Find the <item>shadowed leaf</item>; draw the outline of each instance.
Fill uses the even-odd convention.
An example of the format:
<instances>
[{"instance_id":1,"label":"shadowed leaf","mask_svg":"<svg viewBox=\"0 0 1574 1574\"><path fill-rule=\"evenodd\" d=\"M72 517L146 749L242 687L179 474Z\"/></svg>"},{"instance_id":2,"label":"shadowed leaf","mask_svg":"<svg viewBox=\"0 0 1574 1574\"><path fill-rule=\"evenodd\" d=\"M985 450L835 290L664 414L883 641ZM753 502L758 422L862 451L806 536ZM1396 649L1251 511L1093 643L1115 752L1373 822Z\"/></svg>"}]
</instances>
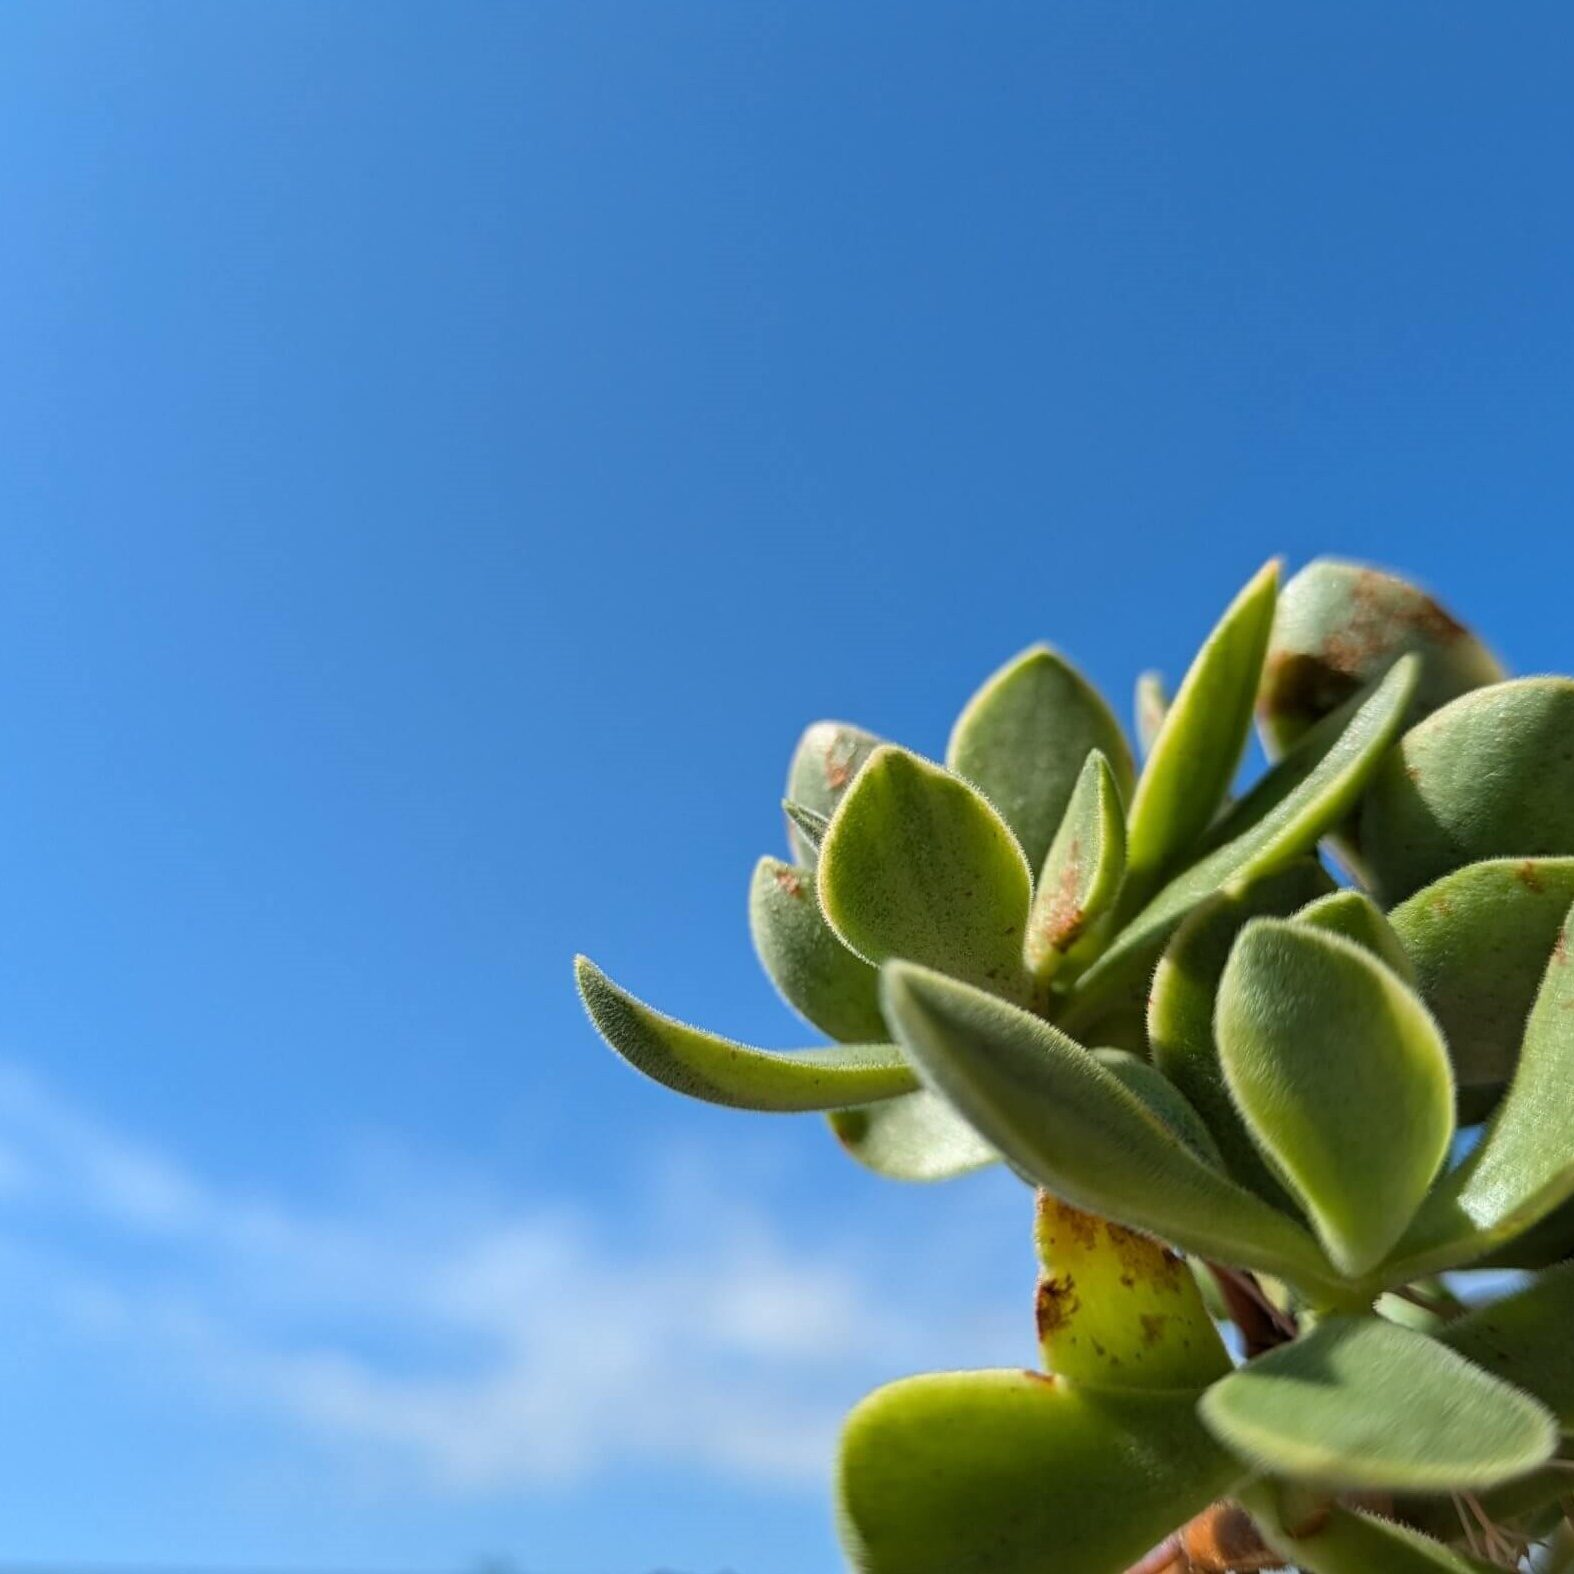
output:
<instances>
[{"instance_id":1,"label":"shadowed leaf","mask_svg":"<svg viewBox=\"0 0 1574 1574\"><path fill-rule=\"evenodd\" d=\"M1285 1533L1271 1514L1264 1512L1256 1519L1265 1539L1285 1561L1310 1574L1503 1574L1502 1566L1465 1555L1415 1530L1377 1515L1333 1504L1312 1534L1295 1536ZM1248 1499L1255 1505L1257 1493Z\"/></svg>"},{"instance_id":2,"label":"shadowed leaf","mask_svg":"<svg viewBox=\"0 0 1574 1574\"><path fill-rule=\"evenodd\" d=\"M1360 835L1363 854L1386 904L1396 903L1451 871L1481 859L1574 855L1574 679L1545 677L1516 680L1477 689L1452 702L1407 732L1373 779L1361 812Z\"/></svg>"},{"instance_id":3,"label":"shadowed leaf","mask_svg":"<svg viewBox=\"0 0 1574 1574\"><path fill-rule=\"evenodd\" d=\"M1201 1428L1190 1395L1092 1390L1018 1370L927 1375L890 1385L867 1397L850 1415L844 1433L838 1479L839 1519L847 1555L861 1574L1111 1574L1135 1561L1164 1536L1232 1487L1243 1471Z\"/></svg>"},{"instance_id":4,"label":"shadowed leaf","mask_svg":"<svg viewBox=\"0 0 1574 1574\"><path fill-rule=\"evenodd\" d=\"M1352 941L1291 922L1257 918L1238 938L1220 985L1214 1027L1227 1084L1249 1130L1270 1163L1302 1205L1334 1263L1353 1278L1371 1269L1399 1239L1447 1155L1453 1131L1453 1084L1445 1046L1426 1008L1393 972Z\"/></svg>"},{"instance_id":5,"label":"shadowed leaf","mask_svg":"<svg viewBox=\"0 0 1574 1574\"><path fill-rule=\"evenodd\" d=\"M1192 848L1213 819L1227 793L1244 751L1274 611L1280 564L1273 559L1240 592L1200 650L1165 713L1132 798L1128 818L1128 866L1133 906L1152 890L1159 878Z\"/></svg>"},{"instance_id":6,"label":"shadowed leaf","mask_svg":"<svg viewBox=\"0 0 1574 1574\"><path fill-rule=\"evenodd\" d=\"M1543 1274L1519 1291L1448 1324L1440 1337L1448 1346L1491 1373L1535 1396L1555 1414L1565 1431L1574 1432L1574 1264L1566 1264Z\"/></svg>"},{"instance_id":7,"label":"shadowed leaf","mask_svg":"<svg viewBox=\"0 0 1574 1574\"><path fill-rule=\"evenodd\" d=\"M1524 1474L1549 1458L1558 1444L1557 1424L1543 1406L1426 1336L1376 1318L1335 1317L1290 1345L1281 1346L1221 1380L1205 1394L1198 1409L1206 1425L1223 1444L1267 1472L1337 1488L1403 1491L1454 1491L1487 1487Z\"/></svg>"},{"instance_id":8,"label":"shadowed leaf","mask_svg":"<svg viewBox=\"0 0 1574 1574\"><path fill-rule=\"evenodd\" d=\"M879 1043L889 1038L879 1010L877 971L847 949L827 926L819 909L814 872L765 857L757 865L751 885L749 911L751 933L761 963L784 999L810 1022L831 1037L848 1043Z\"/></svg>"},{"instance_id":9,"label":"shadowed leaf","mask_svg":"<svg viewBox=\"0 0 1574 1574\"><path fill-rule=\"evenodd\" d=\"M911 958L1007 996L1025 999L1030 985L1020 957L1031 897L1031 876L1019 845L991 805L963 780L903 750L885 745L870 758L836 813L821 849L818 892L826 920L849 948L875 964L892 957Z\"/></svg>"},{"instance_id":10,"label":"shadowed leaf","mask_svg":"<svg viewBox=\"0 0 1574 1574\"><path fill-rule=\"evenodd\" d=\"M945 759L949 768L978 787L1005 818L1020 842L1032 869L1038 869L1062 820L1087 755L1096 749L1106 757L1121 791L1129 791L1134 776L1130 750L1119 725L1100 695L1074 667L1049 647L1036 646L1023 653L991 677L966 705L954 728Z\"/></svg>"},{"instance_id":11,"label":"shadowed leaf","mask_svg":"<svg viewBox=\"0 0 1574 1574\"><path fill-rule=\"evenodd\" d=\"M1098 1046L1090 1051L1095 1059L1143 1102L1158 1119L1197 1156L1213 1168L1222 1170L1224 1165L1217 1143L1202 1117L1181 1092L1156 1066L1130 1051Z\"/></svg>"},{"instance_id":12,"label":"shadowed leaf","mask_svg":"<svg viewBox=\"0 0 1574 1574\"><path fill-rule=\"evenodd\" d=\"M584 957L576 959L576 978L588 1015L606 1042L640 1072L667 1087L704 1101L739 1108L788 1112L832 1109L896 1096L916 1089L917 1080L895 1045L883 1043L782 1052L755 1049L687 1025L655 1011L613 983Z\"/></svg>"},{"instance_id":13,"label":"shadowed leaf","mask_svg":"<svg viewBox=\"0 0 1574 1574\"><path fill-rule=\"evenodd\" d=\"M1124 820L1118 786L1107 760L1097 751L1089 754L1045 860L1033 900L1024 949L1025 964L1040 980L1051 977L1068 952L1113 905L1121 884L1125 853Z\"/></svg>"},{"instance_id":14,"label":"shadowed leaf","mask_svg":"<svg viewBox=\"0 0 1574 1574\"><path fill-rule=\"evenodd\" d=\"M883 740L860 728L843 722L825 721L812 724L802 735L789 764L785 798L813 815L829 818L859 770ZM805 832L793 814L788 814L788 840L796 863L814 867L819 841Z\"/></svg>"},{"instance_id":15,"label":"shadowed leaf","mask_svg":"<svg viewBox=\"0 0 1574 1574\"><path fill-rule=\"evenodd\" d=\"M885 1017L922 1075L1020 1171L1068 1202L1211 1258L1259 1268L1303 1282L1315 1282L1328 1271L1307 1232L1196 1156L1151 1110L1093 1055L1051 1025L986 993L910 964L890 963L881 972Z\"/></svg>"},{"instance_id":16,"label":"shadowed leaf","mask_svg":"<svg viewBox=\"0 0 1574 1574\"><path fill-rule=\"evenodd\" d=\"M926 1089L868 1105L829 1112L827 1118L839 1142L851 1156L866 1167L887 1178L911 1182L928 1182L955 1178L998 1162L996 1151L938 1096Z\"/></svg>"}]
</instances>

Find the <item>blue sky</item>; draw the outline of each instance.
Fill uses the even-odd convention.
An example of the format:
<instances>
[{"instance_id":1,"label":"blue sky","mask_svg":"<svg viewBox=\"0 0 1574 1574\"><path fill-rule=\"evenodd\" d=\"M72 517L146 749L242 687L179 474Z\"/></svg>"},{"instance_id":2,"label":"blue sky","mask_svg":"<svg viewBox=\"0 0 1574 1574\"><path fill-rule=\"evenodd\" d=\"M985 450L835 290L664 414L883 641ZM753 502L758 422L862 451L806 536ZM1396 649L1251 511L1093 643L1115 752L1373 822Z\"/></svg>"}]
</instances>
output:
<instances>
[{"instance_id":1,"label":"blue sky","mask_svg":"<svg viewBox=\"0 0 1574 1574\"><path fill-rule=\"evenodd\" d=\"M846 716L933 754L973 685L1025 643L1051 637L1120 701L1145 665L1175 673L1233 589L1270 553L1363 555L1422 576L1526 672L1570 663L1574 25L1563 6L1030 4L115 4L0 9L0 727L0 1380L6 1557L439 1568L504 1555L535 1574L797 1574L835 1567L824 1474L838 1413L862 1390L904 1370L1028 1357L1026 1216L1015 1184L988 1176L935 1193L884 1187L841 1161L816 1124L689 1107L629 1075L591 1036L571 993L568 957L580 948L666 1008L762 1043L801 1041L750 956L743 899L754 857L778 849L780 776L804 722Z\"/></svg>"}]
</instances>

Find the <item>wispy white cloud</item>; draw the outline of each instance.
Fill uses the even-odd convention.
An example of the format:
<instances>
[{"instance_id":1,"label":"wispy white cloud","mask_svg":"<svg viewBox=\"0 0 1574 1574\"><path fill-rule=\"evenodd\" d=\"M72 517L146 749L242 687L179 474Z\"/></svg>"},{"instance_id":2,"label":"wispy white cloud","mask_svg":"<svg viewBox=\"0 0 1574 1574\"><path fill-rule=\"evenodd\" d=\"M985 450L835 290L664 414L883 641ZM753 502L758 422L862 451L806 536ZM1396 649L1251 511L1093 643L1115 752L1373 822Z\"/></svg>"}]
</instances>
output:
<instances>
[{"instance_id":1,"label":"wispy white cloud","mask_svg":"<svg viewBox=\"0 0 1574 1574\"><path fill-rule=\"evenodd\" d=\"M307 1209L228 1194L177 1162L94 1119L16 1068L0 1068L0 1248L12 1262L11 1293L45 1299L81 1340L113 1341L189 1375L191 1402L253 1409L351 1457L430 1490L492 1491L577 1480L630 1463L656 1461L782 1485L822 1484L841 1413L865 1387L906 1369L1025 1358L1022 1320L994 1282L933 1276L925 1294L906 1293L918 1265L949 1260L944 1239L876 1239L852 1226L809 1247L788 1238L767 1212L732 1203L702 1162L653 1177L646 1199L611 1218L551 1200L514 1208L476 1201L475 1188L424 1176L419 1189L394 1185L349 1207ZM965 1207L938 1210L963 1260L978 1243Z\"/></svg>"}]
</instances>

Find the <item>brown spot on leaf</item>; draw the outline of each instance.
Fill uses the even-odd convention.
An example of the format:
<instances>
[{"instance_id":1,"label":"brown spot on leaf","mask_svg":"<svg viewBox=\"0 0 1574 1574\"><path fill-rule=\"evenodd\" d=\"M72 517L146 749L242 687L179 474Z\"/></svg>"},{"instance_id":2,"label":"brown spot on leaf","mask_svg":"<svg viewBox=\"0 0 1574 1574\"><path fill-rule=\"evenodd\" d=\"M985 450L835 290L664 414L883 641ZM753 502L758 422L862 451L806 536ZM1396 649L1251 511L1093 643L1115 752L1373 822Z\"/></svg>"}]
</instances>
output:
<instances>
[{"instance_id":1,"label":"brown spot on leaf","mask_svg":"<svg viewBox=\"0 0 1574 1574\"><path fill-rule=\"evenodd\" d=\"M1039 1228L1045 1240L1052 1243L1057 1235L1064 1235L1083 1250L1089 1250L1097 1245L1099 1220L1063 1202L1050 1193L1040 1190L1037 1205Z\"/></svg>"},{"instance_id":2,"label":"brown spot on leaf","mask_svg":"<svg viewBox=\"0 0 1574 1574\"><path fill-rule=\"evenodd\" d=\"M1540 892L1543 888L1543 884L1536 861L1532 859L1526 859L1516 868L1516 876L1531 892Z\"/></svg>"},{"instance_id":3,"label":"brown spot on leaf","mask_svg":"<svg viewBox=\"0 0 1574 1574\"><path fill-rule=\"evenodd\" d=\"M784 865L778 867L774 872L775 883L788 898L801 899L804 893L803 882L797 870L789 866Z\"/></svg>"},{"instance_id":4,"label":"brown spot on leaf","mask_svg":"<svg viewBox=\"0 0 1574 1574\"><path fill-rule=\"evenodd\" d=\"M1567 931L1560 929L1554 944L1553 955L1553 960L1560 965L1567 965L1569 958Z\"/></svg>"},{"instance_id":5,"label":"brown spot on leaf","mask_svg":"<svg viewBox=\"0 0 1574 1574\"><path fill-rule=\"evenodd\" d=\"M1076 1292L1074 1277L1046 1275L1038 1283L1035 1299L1035 1319L1038 1335L1042 1342L1064 1327L1081 1304Z\"/></svg>"},{"instance_id":6,"label":"brown spot on leaf","mask_svg":"<svg viewBox=\"0 0 1574 1574\"><path fill-rule=\"evenodd\" d=\"M1152 1347L1162 1339L1169 1317L1163 1314L1141 1314L1139 1319L1141 1327L1141 1336L1145 1347Z\"/></svg>"}]
</instances>

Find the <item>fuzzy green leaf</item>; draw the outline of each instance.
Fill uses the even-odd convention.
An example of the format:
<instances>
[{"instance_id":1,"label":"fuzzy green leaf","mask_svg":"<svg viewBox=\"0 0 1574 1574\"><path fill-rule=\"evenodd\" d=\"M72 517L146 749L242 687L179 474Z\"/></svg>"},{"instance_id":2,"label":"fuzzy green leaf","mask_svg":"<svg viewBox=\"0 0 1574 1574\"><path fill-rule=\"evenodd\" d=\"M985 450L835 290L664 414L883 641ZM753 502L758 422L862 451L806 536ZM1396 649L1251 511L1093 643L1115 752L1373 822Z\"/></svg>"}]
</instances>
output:
<instances>
[{"instance_id":1,"label":"fuzzy green leaf","mask_svg":"<svg viewBox=\"0 0 1574 1574\"><path fill-rule=\"evenodd\" d=\"M923 968L895 961L881 971L885 1017L927 1083L938 1091L1018 1170L1068 1202L1211 1258L1259 1268L1302 1282L1318 1281L1328 1271L1306 1231L1197 1157L1120 1079L1080 1045L1046 1022L981 991Z\"/></svg>"},{"instance_id":2,"label":"fuzzy green leaf","mask_svg":"<svg viewBox=\"0 0 1574 1574\"><path fill-rule=\"evenodd\" d=\"M1019 840L1033 870L1040 866L1060 825L1087 755L1096 749L1106 757L1122 793L1130 789L1134 773L1130 750L1118 723L1099 694L1071 664L1050 648L1036 645L995 673L965 706L952 733L945 761L949 768L978 787L998 809Z\"/></svg>"},{"instance_id":3,"label":"fuzzy green leaf","mask_svg":"<svg viewBox=\"0 0 1574 1574\"><path fill-rule=\"evenodd\" d=\"M929 1374L895 1383L869 1396L850 1414L844 1433L838 1479L839 1518L847 1556L862 1574L1114 1574L1239 1481L1243 1470L1199 1425L1189 1396L1089 1389L1024 1371Z\"/></svg>"},{"instance_id":4,"label":"fuzzy green leaf","mask_svg":"<svg viewBox=\"0 0 1574 1574\"><path fill-rule=\"evenodd\" d=\"M1549 1458L1559 1442L1556 1422L1543 1406L1428 1337L1376 1318L1334 1317L1294 1343L1277 1348L1215 1384L1199 1403L1202 1420L1222 1443L1266 1472L1336 1488L1428 1492L1484 1488L1526 1473Z\"/></svg>"},{"instance_id":5,"label":"fuzzy green leaf","mask_svg":"<svg viewBox=\"0 0 1574 1574\"><path fill-rule=\"evenodd\" d=\"M1399 577L1359 564L1334 559L1317 559L1289 579L1279 596L1259 700L1259 716L1266 744L1280 754L1321 718L1344 703L1398 656L1413 651L1422 667L1406 723L1411 725L1466 691L1503 680L1505 673L1495 657L1426 592Z\"/></svg>"},{"instance_id":6,"label":"fuzzy green leaf","mask_svg":"<svg viewBox=\"0 0 1574 1574\"><path fill-rule=\"evenodd\" d=\"M856 775L882 740L861 728L842 722L820 721L807 728L796 747L789 766L785 798L816 816L830 817ZM818 843L802 829L795 815L788 813L788 840L796 862L813 868L816 861Z\"/></svg>"},{"instance_id":7,"label":"fuzzy green leaf","mask_svg":"<svg viewBox=\"0 0 1574 1574\"><path fill-rule=\"evenodd\" d=\"M790 835L796 839L797 844L809 848L816 856L829 825L829 816L789 799L782 799L782 807L789 823Z\"/></svg>"},{"instance_id":8,"label":"fuzzy green leaf","mask_svg":"<svg viewBox=\"0 0 1574 1574\"><path fill-rule=\"evenodd\" d=\"M739 1108L776 1111L821 1111L893 1097L916 1089L918 1082L897 1047L884 1043L781 1052L753 1048L684 1024L647 1006L616 985L583 956L575 962L577 985L589 1016L605 1041L638 1071L669 1088L707 1102Z\"/></svg>"},{"instance_id":9,"label":"fuzzy green leaf","mask_svg":"<svg viewBox=\"0 0 1574 1574\"><path fill-rule=\"evenodd\" d=\"M1206 1123L1178 1087L1153 1064L1130 1051L1105 1046L1090 1050L1095 1059L1130 1091L1135 1094L1174 1135L1210 1167L1221 1170L1225 1167L1218 1145Z\"/></svg>"},{"instance_id":10,"label":"fuzzy green leaf","mask_svg":"<svg viewBox=\"0 0 1574 1574\"><path fill-rule=\"evenodd\" d=\"M959 1177L998 1162L996 1151L940 1097L924 1089L903 1096L859 1107L833 1111L826 1116L838 1141L855 1160L886 1178L910 1182L931 1182Z\"/></svg>"},{"instance_id":11,"label":"fuzzy green leaf","mask_svg":"<svg viewBox=\"0 0 1574 1574\"><path fill-rule=\"evenodd\" d=\"M1102 752L1090 752L1045 860L1034 896L1024 948L1025 965L1041 980L1052 976L1067 953L1114 904L1124 872L1125 828L1120 793L1113 771Z\"/></svg>"},{"instance_id":12,"label":"fuzzy green leaf","mask_svg":"<svg viewBox=\"0 0 1574 1574\"><path fill-rule=\"evenodd\" d=\"M1310 1574L1503 1574L1502 1567L1465 1555L1417 1531L1374 1514L1334 1504L1318 1519L1314 1532L1298 1536L1286 1533L1271 1513L1259 1510L1254 1516L1264 1539L1287 1563ZM1255 1509L1263 1487L1246 1494L1247 1503Z\"/></svg>"},{"instance_id":13,"label":"fuzzy green leaf","mask_svg":"<svg viewBox=\"0 0 1574 1574\"><path fill-rule=\"evenodd\" d=\"M1379 959L1410 986L1417 982L1415 971L1407 951L1390 923L1373 901L1361 891L1346 889L1332 892L1311 902L1295 913L1294 920L1297 924L1344 936Z\"/></svg>"},{"instance_id":14,"label":"fuzzy green leaf","mask_svg":"<svg viewBox=\"0 0 1574 1574\"><path fill-rule=\"evenodd\" d=\"M1320 837L1346 815L1395 736L1415 679L1414 658L1406 658L1391 668L1373 692L1320 723L1208 832L1202 856L1167 885L1118 935L1108 950L1078 981L1072 997L1083 1001L1082 1010L1143 978L1164 944L1187 913L1225 885L1256 879L1311 851Z\"/></svg>"},{"instance_id":15,"label":"fuzzy green leaf","mask_svg":"<svg viewBox=\"0 0 1574 1574\"><path fill-rule=\"evenodd\" d=\"M1132 798L1128 820L1128 865L1133 904L1153 888L1159 878L1191 849L1217 813L1238 768L1250 729L1252 712L1274 612L1280 564L1273 559L1243 588L1203 645L1164 716Z\"/></svg>"},{"instance_id":16,"label":"fuzzy green leaf","mask_svg":"<svg viewBox=\"0 0 1574 1574\"><path fill-rule=\"evenodd\" d=\"M1021 958L1031 895L1031 875L1021 849L1006 824L980 793L956 776L905 751L886 745L872 755L836 812L821 849L818 892L826 919L848 947L874 964L892 957L908 957L1009 997L1025 999L1030 985Z\"/></svg>"},{"instance_id":17,"label":"fuzzy green leaf","mask_svg":"<svg viewBox=\"0 0 1574 1574\"><path fill-rule=\"evenodd\" d=\"M1441 1180L1416 1217L1388 1271L1391 1283L1479 1258L1541 1221L1574 1193L1574 959L1574 914L1571 910L1557 936L1528 1021L1518 1065L1508 1091L1471 1154Z\"/></svg>"},{"instance_id":18,"label":"fuzzy green leaf","mask_svg":"<svg viewBox=\"0 0 1574 1574\"><path fill-rule=\"evenodd\" d=\"M1447 1345L1486 1370L1536 1397L1553 1412L1566 1432L1574 1432L1574 1298L1574 1264L1567 1264L1543 1274L1519 1291L1452 1322L1439 1337Z\"/></svg>"},{"instance_id":19,"label":"fuzzy green leaf","mask_svg":"<svg viewBox=\"0 0 1574 1574\"><path fill-rule=\"evenodd\" d=\"M1402 1235L1448 1154L1453 1128L1453 1084L1447 1053L1439 1031L1421 1001L1395 974L1352 940L1282 920L1258 919L1246 926L1236 943L1220 984L1214 1028L1229 1091L1265 1157L1299 1200L1331 1258L1349 1277L1361 1276L1379 1262Z\"/></svg>"},{"instance_id":20,"label":"fuzzy green leaf","mask_svg":"<svg viewBox=\"0 0 1574 1574\"><path fill-rule=\"evenodd\" d=\"M1471 864L1427 886L1393 911L1390 921L1414 963L1420 990L1443 1028L1461 1089L1494 1092L1512 1075L1529 1011L1546 969L1547 960L1574 897L1574 858L1492 860Z\"/></svg>"},{"instance_id":21,"label":"fuzzy green leaf","mask_svg":"<svg viewBox=\"0 0 1574 1574\"><path fill-rule=\"evenodd\" d=\"M1168 712L1170 701L1161 675L1155 671L1141 673L1137 681L1134 702L1134 716L1139 747L1144 757L1150 754Z\"/></svg>"},{"instance_id":22,"label":"fuzzy green leaf","mask_svg":"<svg viewBox=\"0 0 1574 1574\"><path fill-rule=\"evenodd\" d=\"M819 910L814 871L766 857L757 864L751 885L749 915L751 932L761 963L784 999L811 1023L833 1038L851 1043L876 1043L889 1039L879 1009L877 971L846 948L830 929Z\"/></svg>"},{"instance_id":23,"label":"fuzzy green leaf","mask_svg":"<svg viewBox=\"0 0 1574 1574\"><path fill-rule=\"evenodd\" d=\"M1407 732L1374 777L1360 817L1362 851L1386 905L1396 903L1453 870L1482 859L1574 855L1574 679L1545 677L1509 681L1474 690L1455 700Z\"/></svg>"},{"instance_id":24,"label":"fuzzy green leaf","mask_svg":"<svg viewBox=\"0 0 1574 1574\"><path fill-rule=\"evenodd\" d=\"M1214 1012L1219 983L1236 938L1246 923L1257 916L1285 917L1332 889L1332 881L1316 861L1305 858L1253 882L1217 893L1186 918L1165 950L1152 980L1146 1024L1154 1063L1198 1111L1218 1144L1226 1168L1238 1181L1272 1202L1289 1204L1283 1188L1260 1155L1226 1087L1214 1033Z\"/></svg>"}]
</instances>

